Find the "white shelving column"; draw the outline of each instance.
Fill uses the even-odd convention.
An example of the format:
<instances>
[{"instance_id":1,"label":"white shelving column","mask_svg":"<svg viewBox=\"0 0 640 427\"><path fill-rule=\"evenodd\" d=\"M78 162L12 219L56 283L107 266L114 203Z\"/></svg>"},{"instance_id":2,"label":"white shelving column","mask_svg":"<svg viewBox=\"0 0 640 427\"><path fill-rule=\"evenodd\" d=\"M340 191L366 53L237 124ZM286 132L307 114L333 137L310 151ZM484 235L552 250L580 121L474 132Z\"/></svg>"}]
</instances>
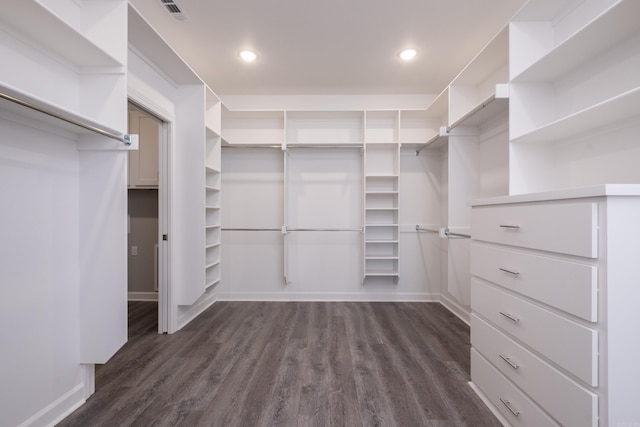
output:
<instances>
[{"instance_id":1,"label":"white shelving column","mask_svg":"<svg viewBox=\"0 0 640 427\"><path fill-rule=\"evenodd\" d=\"M206 127L205 156L205 289L209 289L220 282L221 274L221 135L221 102L211 91L207 89L205 123Z\"/></svg>"},{"instance_id":2,"label":"white shelving column","mask_svg":"<svg viewBox=\"0 0 640 427\"><path fill-rule=\"evenodd\" d=\"M364 182L364 279L375 277L392 278L396 284L399 277L399 184L400 175L399 111L367 111L365 117Z\"/></svg>"}]
</instances>

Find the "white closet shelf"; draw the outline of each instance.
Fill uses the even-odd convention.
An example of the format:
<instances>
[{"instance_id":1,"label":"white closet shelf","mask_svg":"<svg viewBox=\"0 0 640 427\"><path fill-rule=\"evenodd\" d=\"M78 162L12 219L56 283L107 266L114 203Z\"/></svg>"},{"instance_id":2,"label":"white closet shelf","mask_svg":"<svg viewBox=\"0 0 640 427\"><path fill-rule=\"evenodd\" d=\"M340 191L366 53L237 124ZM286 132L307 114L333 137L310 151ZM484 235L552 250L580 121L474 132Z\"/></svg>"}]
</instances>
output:
<instances>
[{"instance_id":1,"label":"white closet shelf","mask_svg":"<svg viewBox=\"0 0 640 427\"><path fill-rule=\"evenodd\" d=\"M619 2L600 15L525 70L511 79L513 83L543 81L552 81L578 67L585 62L599 55L640 30L640 2L633 0Z\"/></svg>"},{"instance_id":2,"label":"white closet shelf","mask_svg":"<svg viewBox=\"0 0 640 427\"><path fill-rule=\"evenodd\" d=\"M207 244L205 247L205 249L210 249L215 248L220 246L220 242L215 243Z\"/></svg>"},{"instance_id":3,"label":"white closet shelf","mask_svg":"<svg viewBox=\"0 0 640 427\"><path fill-rule=\"evenodd\" d=\"M395 223L390 224L378 223L373 224L369 223L364 226L368 228L371 227L399 227L399 224Z\"/></svg>"},{"instance_id":4,"label":"white closet shelf","mask_svg":"<svg viewBox=\"0 0 640 427\"><path fill-rule=\"evenodd\" d=\"M368 211L397 211L400 209L397 207L366 207L365 210Z\"/></svg>"},{"instance_id":5,"label":"white closet shelf","mask_svg":"<svg viewBox=\"0 0 640 427\"><path fill-rule=\"evenodd\" d=\"M448 141L448 135L446 132L447 127L443 126L440 131L436 133L428 140L424 143L416 146L416 153L419 154L423 149L428 148L435 148L439 149L446 145Z\"/></svg>"},{"instance_id":6,"label":"white closet shelf","mask_svg":"<svg viewBox=\"0 0 640 427\"><path fill-rule=\"evenodd\" d=\"M361 148L365 146L364 142L355 141L353 142L342 141L338 142L332 141L315 141L301 142L298 141L294 142L286 142L286 148Z\"/></svg>"},{"instance_id":7,"label":"white closet shelf","mask_svg":"<svg viewBox=\"0 0 640 427\"><path fill-rule=\"evenodd\" d=\"M220 224L217 224L213 225L206 225L205 228L208 229L220 229L221 227L221 225Z\"/></svg>"},{"instance_id":8,"label":"white closet shelf","mask_svg":"<svg viewBox=\"0 0 640 427\"><path fill-rule=\"evenodd\" d=\"M639 114L640 108L640 86L634 89L588 108L552 122L546 125L524 134L515 136L511 139L513 143L535 143L549 141L556 141L591 131L602 126L624 120Z\"/></svg>"},{"instance_id":9,"label":"white closet shelf","mask_svg":"<svg viewBox=\"0 0 640 427\"><path fill-rule=\"evenodd\" d=\"M493 93L483 100L461 117L454 122L448 127L451 129L460 125L471 126L477 126L483 123L485 123L498 116L507 112L509 104L508 91L508 85L499 85L499 91Z\"/></svg>"},{"instance_id":10,"label":"white closet shelf","mask_svg":"<svg viewBox=\"0 0 640 427\"><path fill-rule=\"evenodd\" d=\"M209 191L215 192L219 192L220 190L220 188L216 188L211 186L205 186L205 189Z\"/></svg>"},{"instance_id":11,"label":"white closet shelf","mask_svg":"<svg viewBox=\"0 0 640 427\"><path fill-rule=\"evenodd\" d=\"M399 260L399 258L396 254L396 256L385 256L381 255L379 256L366 256L365 259L368 260Z\"/></svg>"},{"instance_id":12,"label":"white closet shelf","mask_svg":"<svg viewBox=\"0 0 640 427\"><path fill-rule=\"evenodd\" d=\"M399 191L395 190L366 190L365 193L368 194L399 194Z\"/></svg>"},{"instance_id":13,"label":"white closet shelf","mask_svg":"<svg viewBox=\"0 0 640 427\"><path fill-rule=\"evenodd\" d=\"M239 143L237 142L233 143L223 137L222 141L221 148L227 148L248 149L273 148L282 149L283 142L276 141L260 142L245 142Z\"/></svg>"},{"instance_id":14,"label":"white closet shelf","mask_svg":"<svg viewBox=\"0 0 640 427\"><path fill-rule=\"evenodd\" d=\"M217 285L220 281L220 279L218 278L215 279L206 283L205 288L207 289L212 287L213 286Z\"/></svg>"},{"instance_id":15,"label":"white closet shelf","mask_svg":"<svg viewBox=\"0 0 640 427\"><path fill-rule=\"evenodd\" d=\"M32 0L23 0L12 3L10 7L4 7L0 18L2 25L12 29L9 31L27 38L66 61L79 68L92 68L119 67L124 72L123 64L100 47L89 40L75 28L55 15L40 4ZM20 26L14 26L14 23L20 23Z\"/></svg>"},{"instance_id":16,"label":"white closet shelf","mask_svg":"<svg viewBox=\"0 0 640 427\"><path fill-rule=\"evenodd\" d=\"M396 244L400 242L396 239L397 240L366 240L366 243L369 244Z\"/></svg>"},{"instance_id":17,"label":"white closet shelf","mask_svg":"<svg viewBox=\"0 0 640 427\"><path fill-rule=\"evenodd\" d=\"M206 207L205 205L205 209L212 210L218 210L221 208L218 206L207 205Z\"/></svg>"},{"instance_id":18,"label":"white closet shelf","mask_svg":"<svg viewBox=\"0 0 640 427\"><path fill-rule=\"evenodd\" d=\"M366 143L366 147L367 149L372 148L370 149L381 148L397 148L400 143L396 141L397 142L368 142Z\"/></svg>"},{"instance_id":19,"label":"white closet shelf","mask_svg":"<svg viewBox=\"0 0 640 427\"><path fill-rule=\"evenodd\" d=\"M367 174L365 177L368 179L383 179L394 178L398 178L399 175L397 174Z\"/></svg>"},{"instance_id":20,"label":"white closet shelf","mask_svg":"<svg viewBox=\"0 0 640 427\"><path fill-rule=\"evenodd\" d=\"M207 270L219 265L220 265L220 260L216 260L216 261L210 263L205 266L205 270L206 268Z\"/></svg>"},{"instance_id":21,"label":"white closet shelf","mask_svg":"<svg viewBox=\"0 0 640 427\"><path fill-rule=\"evenodd\" d=\"M400 274L396 271L378 270L368 270L365 272L365 276L374 277L398 277L399 275Z\"/></svg>"},{"instance_id":22,"label":"white closet shelf","mask_svg":"<svg viewBox=\"0 0 640 427\"><path fill-rule=\"evenodd\" d=\"M207 172L215 173L219 173L221 172L217 169L213 167L207 165L205 168Z\"/></svg>"},{"instance_id":23,"label":"white closet shelf","mask_svg":"<svg viewBox=\"0 0 640 427\"><path fill-rule=\"evenodd\" d=\"M217 131L217 130L213 128L208 125L205 126L206 136L209 137L220 137L220 135Z\"/></svg>"}]
</instances>

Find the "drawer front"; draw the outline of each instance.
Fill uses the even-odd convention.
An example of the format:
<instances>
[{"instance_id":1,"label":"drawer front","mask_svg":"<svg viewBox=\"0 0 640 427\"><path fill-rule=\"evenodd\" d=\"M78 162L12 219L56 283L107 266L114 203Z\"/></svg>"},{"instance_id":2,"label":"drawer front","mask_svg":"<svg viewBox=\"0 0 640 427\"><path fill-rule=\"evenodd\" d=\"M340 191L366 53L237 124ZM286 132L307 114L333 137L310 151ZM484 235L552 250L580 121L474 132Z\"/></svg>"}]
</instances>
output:
<instances>
[{"instance_id":1,"label":"drawer front","mask_svg":"<svg viewBox=\"0 0 640 427\"><path fill-rule=\"evenodd\" d=\"M588 385L597 386L597 352L598 338L597 331L591 329L509 294L500 288L472 278L471 285L471 293L472 311L479 315L571 373Z\"/></svg>"},{"instance_id":2,"label":"drawer front","mask_svg":"<svg viewBox=\"0 0 640 427\"><path fill-rule=\"evenodd\" d=\"M475 315L471 315L471 345L511 381L519 387L549 414L562 425L569 426L598 426L598 399L597 395L579 385L551 366L521 346Z\"/></svg>"},{"instance_id":3,"label":"drawer front","mask_svg":"<svg viewBox=\"0 0 640 427\"><path fill-rule=\"evenodd\" d=\"M597 203L572 203L570 204L521 205L484 206L477 206L472 209L471 224L473 239L548 251L592 258L597 258Z\"/></svg>"},{"instance_id":4,"label":"drawer front","mask_svg":"<svg viewBox=\"0 0 640 427\"><path fill-rule=\"evenodd\" d=\"M508 421L512 426L535 427L556 426L560 425L555 422L547 415L494 367L489 363L478 353L473 348L471 351L471 375L473 384L481 390L487 398Z\"/></svg>"},{"instance_id":5,"label":"drawer front","mask_svg":"<svg viewBox=\"0 0 640 427\"><path fill-rule=\"evenodd\" d=\"M485 245L473 241L471 249L471 274L505 287L513 291L537 300L571 314L592 322L597 322L597 267L538 255Z\"/></svg>"}]
</instances>

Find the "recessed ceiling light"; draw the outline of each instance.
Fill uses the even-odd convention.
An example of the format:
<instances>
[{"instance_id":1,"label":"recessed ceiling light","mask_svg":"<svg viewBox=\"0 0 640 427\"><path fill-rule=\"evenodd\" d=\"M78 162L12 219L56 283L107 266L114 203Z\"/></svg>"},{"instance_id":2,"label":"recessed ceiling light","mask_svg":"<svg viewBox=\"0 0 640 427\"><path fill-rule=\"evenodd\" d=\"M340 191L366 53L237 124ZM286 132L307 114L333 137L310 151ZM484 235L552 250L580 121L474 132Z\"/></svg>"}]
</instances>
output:
<instances>
[{"instance_id":1,"label":"recessed ceiling light","mask_svg":"<svg viewBox=\"0 0 640 427\"><path fill-rule=\"evenodd\" d=\"M416 56L417 52L415 49L406 49L399 53L400 58L406 61L413 59Z\"/></svg>"},{"instance_id":2,"label":"recessed ceiling light","mask_svg":"<svg viewBox=\"0 0 640 427\"><path fill-rule=\"evenodd\" d=\"M248 50L244 50L239 53L239 54L241 58L242 59L246 62L254 62L257 57L257 55L252 51Z\"/></svg>"}]
</instances>

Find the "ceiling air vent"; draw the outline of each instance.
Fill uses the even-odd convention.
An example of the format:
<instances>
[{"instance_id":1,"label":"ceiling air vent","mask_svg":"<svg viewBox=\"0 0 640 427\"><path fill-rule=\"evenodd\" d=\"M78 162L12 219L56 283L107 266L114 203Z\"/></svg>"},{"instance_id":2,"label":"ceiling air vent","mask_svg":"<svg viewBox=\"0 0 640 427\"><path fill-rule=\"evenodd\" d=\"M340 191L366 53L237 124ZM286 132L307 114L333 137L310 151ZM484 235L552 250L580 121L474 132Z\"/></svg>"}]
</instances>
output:
<instances>
[{"instance_id":1,"label":"ceiling air vent","mask_svg":"<svg viewBox=\"0 0 640 427\"><path fill-rule=\"evenodd\" d=\"M181 7L175 0L161 0L162 4L173 18L178 21L185 21L187 17L184 13Z\"/></svg>"}]
</instances>

